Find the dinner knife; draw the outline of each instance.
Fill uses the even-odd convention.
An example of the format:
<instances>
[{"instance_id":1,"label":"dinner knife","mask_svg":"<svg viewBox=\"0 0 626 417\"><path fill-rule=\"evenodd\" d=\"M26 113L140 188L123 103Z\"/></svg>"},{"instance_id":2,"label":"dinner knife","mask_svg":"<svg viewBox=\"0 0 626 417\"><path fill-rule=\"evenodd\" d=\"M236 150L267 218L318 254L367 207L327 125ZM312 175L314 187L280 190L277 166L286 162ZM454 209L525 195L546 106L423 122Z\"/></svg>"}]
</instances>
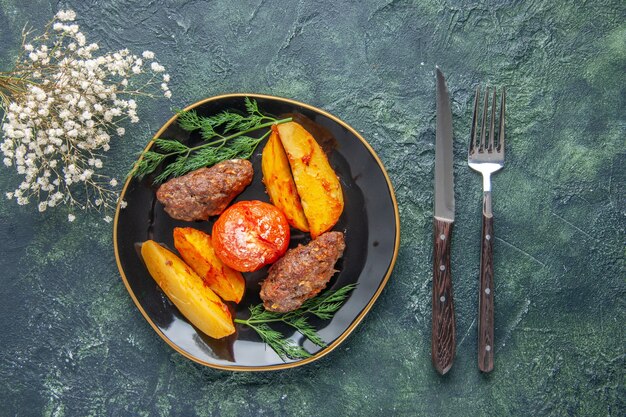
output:
<instances>
[{"instance_id":1,"label":"dinner knife","mask_svg":"<svg viewBox=\"0 0 626 417\"><path fill-rule=\"evenodd\" d=\"M450 264L451 239L454 220L455 203L454 194L452 120L449 96L444 76L438 66L436 72L436 131L435 160L434 223L433 273L432 296L432 359L435 369L442 375L448 372L452 366L455 353L455 321Z\"/></svg>"}]
</instances>

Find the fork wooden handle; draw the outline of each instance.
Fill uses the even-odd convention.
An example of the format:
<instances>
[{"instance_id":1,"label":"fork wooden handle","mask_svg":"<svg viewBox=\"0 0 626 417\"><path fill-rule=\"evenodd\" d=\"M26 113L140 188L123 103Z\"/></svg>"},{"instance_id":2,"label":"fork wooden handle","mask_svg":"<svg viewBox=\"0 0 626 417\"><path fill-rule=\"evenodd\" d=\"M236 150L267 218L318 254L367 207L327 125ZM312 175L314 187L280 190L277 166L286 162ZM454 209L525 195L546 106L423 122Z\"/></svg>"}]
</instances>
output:
<instances>
[{"instance_id":1,"label":"fork wooden handle","mask_svg":"<svg viewBox=\"0 0 626 417\"><path fill-rule=\"evenodd\" d=\"M435 219L434 224L433 280L432 303L432 334L431 349L433 365L438 372L443 375L449 371L452 365L455 354L455 322L450 265L451 232L453 227L453 223Z\"/></svg>"},{"instance_id":2,"label":"fork wooden handle","mask_svg":"<svg viewBox=\"0 0 626 417\"><path fill-rule=\"evenodd\" d=\"M489 372L493 370L494 364L494 309L493 272L493 215L487 215L483 213L482 236L480 268L480 280L478 330L478 363L479 369L483 372Z\"/></svg>"}]
</instances>

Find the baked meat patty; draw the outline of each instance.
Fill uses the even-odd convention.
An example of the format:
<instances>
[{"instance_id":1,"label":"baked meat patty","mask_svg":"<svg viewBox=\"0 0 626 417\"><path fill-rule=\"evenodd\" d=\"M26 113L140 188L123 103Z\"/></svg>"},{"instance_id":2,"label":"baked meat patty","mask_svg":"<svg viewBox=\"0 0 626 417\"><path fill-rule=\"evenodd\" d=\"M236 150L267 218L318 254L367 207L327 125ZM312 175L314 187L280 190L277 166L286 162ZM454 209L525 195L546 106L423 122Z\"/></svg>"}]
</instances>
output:
<instances>
[{"instance_id":1,"label":"baked meat patty","mask_svg":"<svg viewBox=\"0 0 626 417\"><path fill-rule=\"evenodd\" d=\"M241 159L223 161L209 168L201 168L179 177L170 180L160 186L157 192L157 198L164 206L165 211L173 218L185 221L206 220L211 216L220 214L236 196L242 192L252 181L253 175L253 169L250 161Z\"/></svg>"},{"instance_id":2,"label":"baked meat patty","mask_svg":"<svg viewBox=\"0 0 626 417\"><path fill-rule=\"evenodd\" d=\"M331 277L337 272L334 268L336 262L342 255L345 248L344 234L340 232L326 232L304 246L299 246L287 251L285 255L270 267L268 276L262 284L260 295L267 310L277 312L288 312L297 309L308 299L313 297L325 288Z\"/></svg>"}]
</instances>

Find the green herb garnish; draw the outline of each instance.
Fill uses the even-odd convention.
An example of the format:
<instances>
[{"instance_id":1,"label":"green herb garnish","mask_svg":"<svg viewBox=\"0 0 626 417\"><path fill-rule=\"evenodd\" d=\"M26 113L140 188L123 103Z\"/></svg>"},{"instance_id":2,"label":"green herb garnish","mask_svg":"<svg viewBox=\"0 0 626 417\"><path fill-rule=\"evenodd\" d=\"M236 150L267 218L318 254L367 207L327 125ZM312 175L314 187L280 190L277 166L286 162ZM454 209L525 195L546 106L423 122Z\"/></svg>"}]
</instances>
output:
<instances>
[{"instance_id":1,"label":"green herb garnish","mask_svg":"<svg viewBox=\"0 0 626 417\"><path fill-rule=\"evenodd\" d=\"M313 356L300 346L285 338L283 334L271 328L267 323L282 322L294 328L312 342L321 347L327 346L307 320L307 316L312 315L325 320L330 319L340 308L350 292L355 288L357 284L350 284L334 291L329 291L317 297L307 300L299 309L286 313L278 313L265 310L262 304L250 306L250 317L246 319L235 319L234 322L248 326L255 330L264 342L268 344L283 360L288 358L295 359L307 358Z\"/></svg>"},{"instance_id":2,"label":"green herb garnish","mask_svg":"<svg viewBox=\"0 0 626 417\"><path fill-rule=\"evenodd\" d=\"M259 138L250 137L245 135L254 131L290 121L292 118L277 119L261 112L256 101L245 97L246 116L234 111L224 111L216 115L207 117L198 115L195 110L179 111L177 122L182 129L191 132L198 130L205 143L191 147L175 139L155 138L153 150L145 151L135 164L129 175L140 178L155 171L165 160L171 157L176 158L167 164L161 173L155 177L154 182L159 183L170 177L177 177L203 167L208 167L229 159L246 159L250 158L258 145L262 141L270 134L269 130Z\"/></svg>"}]
</instances>

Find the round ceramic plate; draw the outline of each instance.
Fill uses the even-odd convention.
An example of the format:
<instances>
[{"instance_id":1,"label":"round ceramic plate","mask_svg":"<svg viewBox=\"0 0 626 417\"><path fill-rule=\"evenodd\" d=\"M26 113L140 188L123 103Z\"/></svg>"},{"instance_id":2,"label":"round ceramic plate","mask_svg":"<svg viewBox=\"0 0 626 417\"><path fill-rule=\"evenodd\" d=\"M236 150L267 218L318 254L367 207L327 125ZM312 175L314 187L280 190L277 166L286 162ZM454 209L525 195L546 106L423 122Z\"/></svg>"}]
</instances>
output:
<instances>
[{"instance_id":1,"label":"round ceramic plate","mask_svg":"<svg viewBox=\"0 0 626 417\"><path fill-rule=\"evenodd\" d=\"M299 344L313 355L309 358L284 361L250 328L237 324L235 334L223 339L212 339L193 327L168 299L148 273L138 251L141 242L152 239L173 249L173 229L178 226L193 227L210 233L214 219L204 222L182 222L170 218L156 199L152 177L127 180L121 196L128 203L125 209L117 208L114 226L114 247L118 267L125 285L139 310L160 337L181 354L203 365L221 369L245 371L284 369L305 364L324 356L340 344L362 320L383 289L393 269L399 246L399 213L393 189L382 163L368 143L352 128L334 116L311 106L288 99L254 94L232 94L207 99L189 106L201 115L212 115L225 110L245 110L244 97L256 100L262 112L278 116L289 115L302 124L329 152L329 161L339 177L344 193L345 209L334 229L345 232L346 250L336 266L337 271L326 288L337 289L355 282L356 288L331 320L310 320L328 347L320 348L289 327L275 327L295 343ZM229 303L235 317L247 319L250 306L260 303L260 282L267 276L267 267L259 271L244 274L246 285L244 297L239 304ZM265 143L261 143L251 159L255 172L252 184L234 200L269 200L261 180L261 152ZM199 135L181 130L173 116L154 137L174 138L190 143L200 142ZM292 229L291 247L309 242L310 235Z\"/></svg>"}]
</instances>

